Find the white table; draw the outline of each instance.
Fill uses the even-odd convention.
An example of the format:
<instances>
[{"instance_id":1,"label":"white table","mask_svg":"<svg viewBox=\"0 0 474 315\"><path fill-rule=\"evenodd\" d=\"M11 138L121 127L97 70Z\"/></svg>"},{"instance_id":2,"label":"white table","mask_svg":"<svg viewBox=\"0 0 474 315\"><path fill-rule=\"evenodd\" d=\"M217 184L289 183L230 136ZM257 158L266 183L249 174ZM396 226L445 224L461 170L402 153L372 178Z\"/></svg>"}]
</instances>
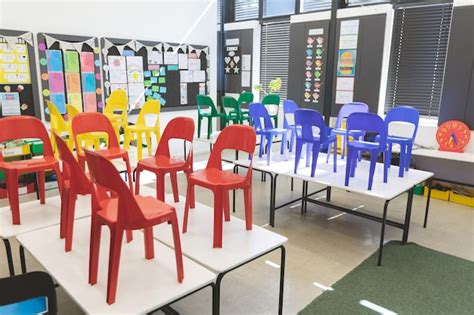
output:
<instances>
[{"instance_id":1,"label":"white table","mask_svg":"<svg viewBox=\"0 0 474 315\"><path fill-rule=\"evenodd\" d=\"M85 218L75 221L75 230L74 249L68 253L64 252L64 242L58 238L58 227L51 227L19 235L17 239L38 261L65 290L84 312L91 314L133 314L150 312L174 302L207 286L214 286L216 275L188 258L183 257L184 271L184 279L181 284L177 281L177 277L174 250L156 241L154 243L156 255L154 259L150 260L145 259L143 233L134 232L134 240L128 244L124 243L122 249L116 302L110 306L106 302L109 248L109 234L106 230L102 234L99 267L98 281L96 285L92 286L88 284L90 218ZM167 231L171 234L171 228L166 224Z\"/></svg>"},{"instance_id":2,"label":"white table","mask_svg":"<svg viewBox=\"0 0 474 315\"><path fill-rule=\"evenodd\" d=\"M402 242L406 243L408 237L414 186L431 178L433 173L412 169L404 174L403 178L398 177L398 166L391 166L389 170L388 183L383 183L383 163L377 163L372 190L367 189L370 162L363 160L357 164L355 177L350 178L349 185L345 187L345 178L346 160L337 159L337 173L333 172L332 159L326 164L326 154L320 152L316 170L315 177L310 177L310 167L306 167L304 158L300 161L298 171L294 175L294 158L287 159L279 154L274 154L271 165L267 165L265 158L254 157L253 164L253 169L269 175L271 180L270 207L270 226L275 227L275 211L298 201L302 201L302 213L306 212L308 202L320 205L382 223L378 264L381 265L385 225L393 226L403 230ZM384 200L383 218L381 218L330 203L332 187L338 189ZM276 207L276 199L277 179L280 175L303 180L303 190L302 197L285 203ZM386 219L389 202L407 191L408 193L405 220L403 224ZM326 187L309 194L308 186L309 181ZM248 160L243 159L235 161L234 171L237 172L239 167L246 167ZM326 191L326 202L310 198L310 196ZM428 210L424 213L427 217Z\"/></svg>"},{"instance_id":3,"label":"white table","mask_svg":"<svg viewBox=\"0 0 474 315\"><path fill-rule=\"evenodd\" d=\"M39 200L22 203L20 203L20 209L21 225L12 225L12 218L10 206L0 208L0 236L3 240L5 245L10 274L12 276L15 274L9 238L15 237L22 234L55 225L56 234L59 238L60 206L61 200L59 195L54 197L46 197L44 205L41 205ZM75 218L82 218L91 215L90 205L91 207L90 196L80 196L79 194L76 204ZM26 270L25 265L23 248L20 247L21 268L24 273Z\"/></svg>"},{"instance_id":4,"label":"white table","mask_svg":"<svg viewBox=\"0 0 474 315\"><path fill-rule=\"evenodd\" d=\"M223 224L223 247L219 249L213 249L213 225L214 209L196 202L196 207L189 212L187 233L181 235L181 241L183 254L218 274L217 279L217 305L219 301L221 281L225 274L246 264L262 256L279 249L281 250L279 309L279 314L282 314L285 259L285 249L283 245L287 242L287 238L266 229L253 225L252 230L247 231L245 227L245 221L232 216L230 221ZM175 246L167 225L160 225L155 227L154 235L156 239L171 247ZM165 201L176 208L178 219L181 227L183 222L185 197L180 196L180 203L174 203L172 195L168 194ZM143 187L142 195L154 195L154 190L147 187Z\"/></svg>"},{"instance_id":5,"label":"white table","mask_svg":"<svg viewBox=\"0 0 474 315\"><path fill-rule=\"evenodd\" d=\"M440 151L436 149L424 149L418 148L420 149L413 149L412 154L414 156L432 157L433 158L443 159L457 161L461 162L474 163L474 153L472 152L468 152L460 153L454 152Z\"/></svg>"}]
</instances>

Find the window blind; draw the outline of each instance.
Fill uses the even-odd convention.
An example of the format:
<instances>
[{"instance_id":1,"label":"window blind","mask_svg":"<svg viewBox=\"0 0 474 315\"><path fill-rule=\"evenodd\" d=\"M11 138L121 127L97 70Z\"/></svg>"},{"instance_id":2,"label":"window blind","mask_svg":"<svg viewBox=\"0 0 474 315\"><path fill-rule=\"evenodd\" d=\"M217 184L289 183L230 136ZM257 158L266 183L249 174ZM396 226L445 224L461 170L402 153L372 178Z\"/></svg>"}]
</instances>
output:
<instances>
[{"instance_id":1,"label":"window blind","mask_svg":"<svg viewBox=\"0 0 474 315\"><path fill-rule=\"evenodd\" d=\"M285 100L287 97L288 75L289 52L290 32L290 25L289 21L281 21L277 22L264 22L262 25L261 48L261 82L265 88L270 81L278 77L282 79L282 87L276 94L280 95L281 100Z\"/></svg>"},{"instance_id":2,"label":"window blind","mask_svg":"<svg viewBox=\"0 0 474 315\"><path fill-rule=\"evenodd\" d=\"M358 6L375 4L384 3L391 3L391 0L346 0L349 7L350 6Z\"/></svg>"},{"instance_id":3,"label":"window blind","mask_svg":"<svg viewBox=\"0 0 474 315\"><path fill-rule=\"evenodd\" d=\"M412 7L403 7L396 9L394 23L393 38L388 79L386 103L385 109L386 111L396 105L409 105L418 109L421 115L432 117L438 117L447 51L452 12L452 3Z\"/></svg>"},{"instance_id":4,"label":"window blind","mask_svg":"<svg viewBox=\"0 0 474 315\"><path fill-rule=\"evenodd\" d=\"M255 19L259 17L259 0L235 0L235 21L247 20L251 19Z\"/></svg>"},{"instance_id":5,"label":"window blind","mask_svg":"<svg viewBox=\"0 0 474 315\"><path fill-rule=\"evenodd\" d=\"M300 0L300 8L301 6L300 12L310 12L317 11L330 10L332 6L332 0Z\"/></svg>"}]
</instances>

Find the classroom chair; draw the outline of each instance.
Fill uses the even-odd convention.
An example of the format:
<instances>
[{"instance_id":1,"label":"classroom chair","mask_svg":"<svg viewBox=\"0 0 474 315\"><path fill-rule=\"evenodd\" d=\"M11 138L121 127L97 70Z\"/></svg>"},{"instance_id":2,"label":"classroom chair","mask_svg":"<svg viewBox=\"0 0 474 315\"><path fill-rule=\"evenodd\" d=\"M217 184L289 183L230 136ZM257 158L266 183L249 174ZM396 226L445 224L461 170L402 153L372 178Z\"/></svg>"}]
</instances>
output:
<instances>
[{"instance_id":1,"label":"classroom chair","mask_svg":"<svg viewBox=\"0 0 474 315\"><path fill-rule=\"evenodd\" d=\"M6 177L6 185L10 206L12 213L12 222L15 226L20 224L20 216L18 187L18 177L23 174L37 172L38 186L40 200L40 204L45 204L45 172L49 170L53 170L57 176L59 189L61 192L61 175L58 161L54 155L50 139L47 131L44 125L39 119L29 116L14 116L10 117L5 117L0 119L0 143L2 142L20 139L40 139L43 143L43 156L34 159L5 162L0 149L0 171L4 173Z\"/></svg>"},{"instance_id":2,"label":"classroom chair","mask_svg":"<svg viewBox=\"0 0 474 315\"><path fill-rule=\"evenodd\" d=\"M281 155L285 154L285 149L287 145L287 129L274 128L272 121L265 106L260 103L252 103L249 107L249 112L252 124L255 129L257 135L260 135L259 158L261 158L263 154L265 142L264 140L266 140L267 165L270 165L271 159L272 147L274 136L281 135L282 137L280 152Z\"/></svg>"},{"instance_id":3,"label":"classroom chair","mask_svg":"<svg viewBox=\"0 0 474 315\"><path fill-rule=\"evenodd\" d=\"M245 121L250 121L248 107L253 101L254 100L254 96L252 92L243 91L239 96L238 101L237 99L238 104L241 114L241 124ZM247 107L248 108L243 108L244 103Z\"/></svg>"},{"instance_id":4,"label":"classroom chair","mask_svg":"<svg viewBox=\"0 0 474 315\"><path fill-rule=\"evenodd\" d=\"M298 105L292 100L285 100L283 103L283 109L284 113L283 120L283 128L288 130L290 133L290 137L289 152L292 152L297 133L294 117L295 111L299 109Z\"/></svg>"},{"instance_id":5,"label":"classroom chair","mask_svg":"<svg viewBox=\"0 0 474 315\"><path fill-rule=\"evenodd\" d=\"M367 104L360 102L351 102L353 103L348 103L342 106L338 114L335 126L330 133L333 135L339 136L342 138L341 159L344 159L346 147L346 144L348 140L346 136L346 129L343 129L343 123L346 118L351 114L357 112L361 112L365 113L369 112L369 108ZM348 135L360 139L364 136L364 133L354 130ZM329 153L332 147L328 147L328 153L326 163L329 159ZM337 151L337 146L333 149Z\"/></svg>"},{"instance_id":6,"label":"classroom chair","mask_svg":"<svg viewBox=\"0 0 474 315\"><path fill-rule=\"evenodd\" d=\"M252 127L245 125L232 125L222 130L217 139L214 146L205 169L191 173L188 178L188 182L183 223L183 233L187 233L187 227L189 208L194 208L194 186L200 186L212 190L214 195L214 217L213 248L222 248L223 213L226 221L230 221L229 192L236 189L243 189L244 193L244 197L246 230L252 230L252 157L255 149L256 135ZM250 156L250 162L246 176L222 170L222 151L227 149L247 152Z\"/></svg>"},{"instance_id":7,"label":"classroom chair","mask_svg":"<svg viewBox=\"0 0 474 315\"><path fill-rule=\"evenodd\" d=\"M154 259L153 227L159 224L167 223L171 224L173 234L177 271L177 279L180 284L183 280L184 274L179 229L175 208L161 201L149 196L134 195L123 181L114 165L106 158L97 152L85 150L86 157L91 179L95 186L93 193L89 265L89 282L92 286L97 283L101 233L101 226L106 225L110 230L110 244L109 265L107 287L107 304L115 303L123 233L126 230L144 229L145 251L145 259ZM116 198L109 197L104 191L111 191Z\"/></svg>"},{"instance_id":8,"label":"classroom chair","mask_svg":"<svg viewBox=\"0 0 474 315\"><path fill-rule=\"evenodd\" d=\"M83 143L84 147L89 148L93 146L97 151L100 147L100 145L101 139L107 142L107 135L103 133L91 133L89 134L85 134L80 137L81 140L78 142ZM70 124L76 115L80 113L80 111L74 106L67 104L66 105L66 110L69 124ZM72 135L71 137L71 141L72 139Z\"/></svg>"},{"instance_id":9,"label":"classroom chair","mask_svg":"<svg viewBox=\"0 0 474 315\"><path fill-rule=\"evenodd\" d=\"M183 171L188 178L193 169L193 152L192 145L194 133L194 123L193 119L184 117L178 117L171 120L167 125L164 131L160 142L159 143L154 157L139 161L136 170L135 194L139 194L140 182L140 173L144 170L155 173L157 179L156 184L156 195L158 200L165 201L165 175L169 173L171 179L174 201L179 203L179 197L177 181L177 172ZM169 142L174 139L184 140L192 144L185 160L178 159L170 156L170 149Z\"/></svg>"},{"instance_id":10,"label":"classroom chair","mask_svg":"<svg viewBox=\"0 0 474 315\"><path fill-rule=\"evenodd\" d=\"M0 314L45 314L54 315L58 313L57 303L56 288L52 278L47 272L36 271L0 279Z\"/></svg>"},{"instance_id":11,"label":"classroom chair","mask_svg":"<svg viewBox=\"0 0 474 315\"><path fill-rule=\"evenodd\" d=\"M201 121L204 117L208 119L208 126L207 139L210 139L212 132L212 119L215 118L222 119L222 113L219 113L214 103L210 97L206 95L198 95L197 98L198 121L198 138L200 138L201 130ZM203 107L210 107L210 112L203 112Z\"/></svg>"},{"instance_id":12,"label":"classroom chair","mask_svg":"<svg viewBox=\"0 0 474 315\"><path fill-rule=\"evenodd\" d=\"M142 140L144 134L145 136L147 147L149 157L152 155L152 141L151 136L153 132L155 134L156 142L159 143L160 139L160 116L159 118L161 107L159 100L147 100L142 107L137 118L135 125L129 125L125 126L124 131L124 147L127 151L130 145L130 141L134 139L136 134L137 144L137 154L138 160L142 160ZM155 122L153 126L147 126L146 121L146 117L150 115L155 115L156 117Z\"/></svg>"},{"instance_id":13,"label":"classroom chair","mask_svg":"<svg viewBox=\"0 0 474 315\"><path fill-rule=\"evenodd\" d=\"M223 103L222 112L222 126L225 127L231 122L234 124L236 124L240 123L241 119L241 117L239 109L239 105L236 99L230 96L225 96L223 97L222 98L222 105Z\"/></svg>"},{"instance_id":14,"label":"classroom chair","mask_svg":"<svg viewBox=\"0 0 474 315\"><path fill-rule=\"evenodd\" d=\"M358 161L360 152L368 152L370 155L370 160L368 190L372 189L374 173L378 156L383 153L385 162L383 164L384 171L383 176L383 182L387 183L389 160L387 164L387 131L384 120L376 114L370 113L357 112L350 114L347 118L347 125L346 136L349 140L349 137L354 130L377 134L378 138L378 142L372 142L355 139L348 141L347 147L348 151L347 158L345 180L345 186L349 186L349 178L355 176L355 171Z\"/></svg>"},{"instance_id":15,"label":"classroom chair","mask_svg":"<svg viewBox=\"0 0 474 315\"><path fill-rule=\"evenodd\" d=\"M385 121L387 132L388 157L387 158L390 164L393 144L398 144L400 147L399 174L399 178L404 176L404 171L409 171L412 149L416 137L419 121L419 112L414 107L408 106L398 106L391 109L387 114L385 118ZM413 131L411 136L406 137L402 136L390 135L390 123L405 123L413 126Z\"/></svg>"},{"instance_id":16,"label":"classroom chair","mask_svg":"<svg viewBox=\"0 0 474 315\"><path fill-rule=\"evenodd\" d=\"M85 169L85 159L83 147L80 144L80 140L79 136L86 133L97 132L102 132L107 134L108 140L107 147L96 150L104 157L111 160L121 158L125 163L129 186L131 191L133 192L133 185L131 173L131 168L128 153L126 150L120 148L119 143L111 123L103 113L94 112L79 113L72 121L72 132L76 147L77 155L80 164L83 169Z\"/></svg>"},{"instance_id":17,"label":"classroom chair","mask_svg":"<svg viewBox=\"0 0 474 315\"><path fill-rule=\"evenodd\" d=\"M306 166L309 166L310 156L310 146L312 149L311 177L314 177L317 165L318 158L321 146L328 145L337 141L336 135L328 135L328 130L322 116L318 111L310 109L297 109L294 114L295 122L295 126L299 131L296 137L296 151L294 173L296 174L300 160L303 144L307 144ZM333 151L333 171L337 172L337 151ZM315 134L315 129L319 130L319 134Z\"/></svg>"},{"instance_id":18,"label":"classroom chair","mask_svg":"<svg viewBox=\"0 0 474 315\"><path fill-rule=\"evenodd\" d=\"M120 128L124 129L128 124L128 100L126 92L123 90L116 90L111 93L104 109L104 114L111 122L116 134L117 139L120 139Z\"/></svg>"},{"instance_id":19,"label":"classroom chair","mask_svg":"<svg viewBox=\"0 0 474 315\"><path fill-rule=\"evenodd\" d=\"M74 147L74 143L71 135L71 131L70 126L64 119L62 115L54 103L48 100L46 102L50 116L50 141L53 147L53 150L56 155L57 150L54 138L55 139L53 135L57 135L62 137L65 133L68 137L67 143L70 150L72 151Z\"/></svg>"},{"instance_id":20,"label":"classroom chair","mask_svg":"<svg viewBox=\"0 0 474 315\"><path fill-rule=\"evenodd\" d=\"M276 94L268 94L262 99L261 103L264 104L268 111L271 118L273 118L274 122L274 126L278 126L278 116L279 112L280 96Z\"/></svg>"}]
</instances>

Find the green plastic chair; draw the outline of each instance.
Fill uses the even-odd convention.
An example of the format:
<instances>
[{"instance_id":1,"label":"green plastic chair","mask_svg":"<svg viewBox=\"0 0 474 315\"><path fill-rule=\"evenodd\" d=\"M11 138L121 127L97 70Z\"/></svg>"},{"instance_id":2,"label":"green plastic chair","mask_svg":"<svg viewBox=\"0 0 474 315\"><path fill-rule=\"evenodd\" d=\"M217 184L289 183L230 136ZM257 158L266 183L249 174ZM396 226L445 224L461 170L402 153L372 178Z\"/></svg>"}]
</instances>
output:
<instances>
[{"instance_id":1,"label":"green plastic chair","mask_svg":"<svg viewBox=\"0 0 474 315\"><path fill-rule=\"evenodd\" d=\"M226 127L232 120L233 124L238 124L240 121L240 114L239 105L236 99L230 96L223 96L222 99L223 103L222 114L222 127Z\"/></svg>"},{"instance_id":2,"label":"green plastic chair","mask_svg":"<svg viewBox=\"0 0 474 315\"><path fill-rule=\"evenodd\" d=\"M247 92L245 91L241 93L237 101L238 103L241 115L241 122L239 123L243 123L244 120L249 121L250 121L249 113L248 109L244 109L242 108L242 104L246 104L248 105L252 103L254 99L254 96L252 92Z\"/></svg>"},{"instance_id":3,"label":"green plastic chair","mask_svg":"<svg viewBox=\"0 0 474 315\"><path fill-rule=\"evenodd\" d=\"M274 125L276 129L278 125L278 117L279 109L280 99L279 95L273 94L268 94L264 98L263 97L262 104L266 105L266 107L269 113L270 117L272 117L274 121Z\"/></svg>"},{"instance_id":4,"label":"green plastic chair","mask_svg":"<svg viewBox=\"0 0 474 315\"><path fill-rule=\"evenodd\" d=\"M208 130L207 139L211 139L210 138L212 131L212 118L222 118L223 115L217 111L217 109L214 103L210 97L205 95L198 95L197 98L198 120L198 138L200 138L201 130L201 121L204 117L208 119ZM202 106L206 107L210 107L211 111L209 112L204 112Z\"/></svg>"}]
</instances>

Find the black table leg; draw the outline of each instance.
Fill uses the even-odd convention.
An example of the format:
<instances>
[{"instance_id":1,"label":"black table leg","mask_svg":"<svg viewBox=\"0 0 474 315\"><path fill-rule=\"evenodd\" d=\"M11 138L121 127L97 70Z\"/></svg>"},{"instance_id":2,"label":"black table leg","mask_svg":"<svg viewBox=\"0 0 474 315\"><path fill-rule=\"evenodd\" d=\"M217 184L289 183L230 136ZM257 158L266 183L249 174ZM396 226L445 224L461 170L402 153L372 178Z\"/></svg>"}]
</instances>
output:
<instances>
[{"instance_id":1,"label":"black table leg","mask_svg":"<svg viewBox=\"0 0 474 315\"><path fill-rule=\"evenodd\" d=\"M291 191L294 191L294 179L295 178L291 177Z\"/></svg>"},{"instance_id":2,"label":"black table leg","mask_svg":"<svg viewBox=\"0 0 474 315\"><path fill-rule=\"evenodd\" d=\"M381 224L382 224L381 230L380 241L378 258L378 262L377 265L380 266L381 266L382 258L382 254L384 242L384 235L385 231L386 219L388 207L390 201L388 200L386 200L384 204L384 207L382 220Z\"/></svg>"},{"instance_id":3,"label":"black table leg","mask_svg":"<svg viewBox=\"0 0 474 315\"><path fill-rule=\"evenodd\" d=\"M12 254L11 247L10 243L8 239L3 239L5 247L7 259L9 270L10 276L14 276L15 274L13 259Z\"/></svg>"},{"instance_id":4,"label":"black table leg","mask_svg":"<svg viewBox=\"0 0 474 315\"><path fill-rule=\"evenodd\" d=\"M281 254L280 273L280 280L279 303L278 314L281 315L283 314L283 309L284 289L284 281L285 269L286 251L285 247L283 245L279 248L281 248Z\"/></svg>"},{"instance_id":5,"label":"black table leg","mask_svg":"<svg viewBox=\"0 0 474 315\"><path fill-rule=\"evenodd\" d=\"M331 187L329 186L327 186L326 193L326 201L329 202L331 201Z\"/></svg>"},{"instance_id":6,"label":"black table leg","mask_svg":"<svg viewBox=\"0 0 474 315\"><path fill-rule=\"evenodd\" d=\"M269 173L270 179L270 185L271 189L270 194L270 225L271 227L275 227L275 213L276 193L275 191L276 185L275 185L277 173L275 176L271 173Z\"/></svg>"},{"instance_id":7,"label":"black table leg","mask_svg":"<svg viewBox=\"0 0 474 315\"><path fill-rule=\"evenodd\" d=\"M428 193L426 205L424 220L424 224L423 227L425 228L427 227L427 223L429 211L431 195L432 187L432 183L433 181L431 177L428 182Z\"/></svg>"},{"instance_id":8,"label":"black table leg","mask_svg":"<svg viewBox=\"0 0 474 315\"><path fill-rule=\"evenodd\" d=\"M402 243L402 244L406 244L406 243L408 239L409 229L411 217L411 213L413 200L414 188L411 188L408 192L408 196L407 200L406 211L404 226L403 232Z\"/></svg>"},{"instance_id":9,"label":"black table leg","mask_svg":"<svg viewBox=\"0 0 474 315\"><path fill-rule=\"evenodd\" d=\"M21 244L19 248L20 259L22 274L28 273L27 272L27 271L25 255L24 247Z\"/></svg>"},{"instance_id":10,"label":"black table leg","mask_svg":"<svg viewBox=\"0 0 474 315\"><path fill-rule=\"evenodd\" d=\"M301 214L305 213L304 212L304 208L305 196L306 198L305 193L305 191L306 181L303 180L302 187L302 191L301 208Z\"/></svg>"}]
</instances>

